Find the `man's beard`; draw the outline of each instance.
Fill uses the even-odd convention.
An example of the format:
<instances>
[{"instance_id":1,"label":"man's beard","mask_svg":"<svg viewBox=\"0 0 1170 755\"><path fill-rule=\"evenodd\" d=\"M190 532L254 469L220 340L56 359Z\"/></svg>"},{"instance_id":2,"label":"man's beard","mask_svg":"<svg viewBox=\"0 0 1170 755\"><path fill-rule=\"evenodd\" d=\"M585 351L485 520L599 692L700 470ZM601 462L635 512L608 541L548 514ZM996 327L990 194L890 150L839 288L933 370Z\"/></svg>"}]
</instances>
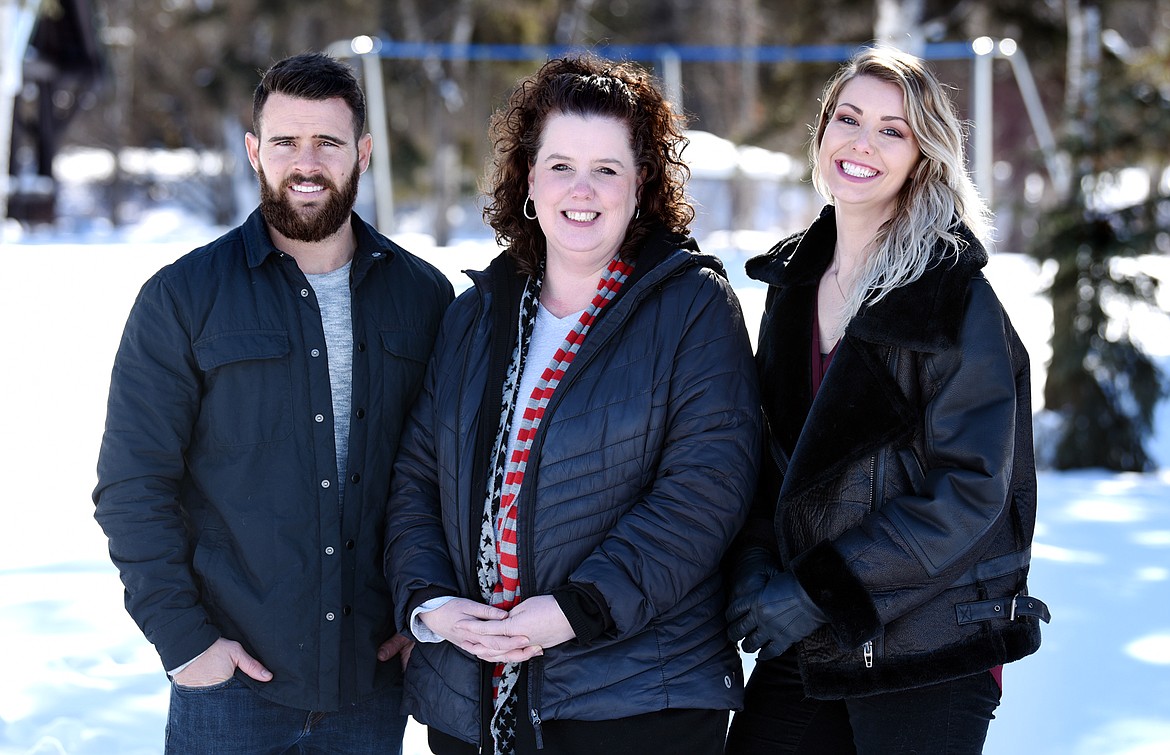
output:
<instances>
[{"instance_id":1,"label":"man's beard","mask_svg":"<svg viewBox=\"0 0 1170 755\"><path fill-rule=\"evenodd\" d=\"M336 233L343 223L348 222L357 196L360 173L355 164L343 191L339 191L334 183L323 175L311 179L300 174L293 174L287 177L278 191L272 188L262 168L258 169L261 213L268 224L285 237L299 242L318 242ZM328 197L316 208L303 207L299 210L293 206L285 192L291 185L302 182L320 184L328 190Z\"/></svg>"}]
</instances>

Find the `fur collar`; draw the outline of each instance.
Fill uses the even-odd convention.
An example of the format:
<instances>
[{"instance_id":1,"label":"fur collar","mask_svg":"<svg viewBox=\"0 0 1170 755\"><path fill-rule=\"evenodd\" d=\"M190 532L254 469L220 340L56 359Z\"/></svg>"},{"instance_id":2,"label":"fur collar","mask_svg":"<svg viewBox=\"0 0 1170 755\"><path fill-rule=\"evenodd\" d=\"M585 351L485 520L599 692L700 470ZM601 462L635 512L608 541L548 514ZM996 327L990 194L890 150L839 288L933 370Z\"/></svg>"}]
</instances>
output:
<instances>
[{"instance_id":1,"label":"fur collar","mask_svg":"<svg viewBox=\"0 0 1170 755\"><path fill-rule=\"evenodd\" d=\"M937 353L945 350L955 343L962 315L966 288L969 282L986 264L988 258L983 246L963 225L957 234L966 242L957 257L934 263L917 281L890 292L882 301L863 309L847 328L854 337L876 344ZM830 263L836 239L834 206L828 205L810 227L781 241L767 253L749 260L746 269L750 277L780 288L800 286L815 286Z\"/></svg>"},{"instance_id":2,"label":"fur collar","mask_svg":"<svg viewBox=\"0 0 1170 755\"><path fill-rule=\"evenodd\" d=\"M769 252L747 261L748 276L769 284L768 302L761 326L757 356L765 409L774 440L789 463L782 490L785 498L838 476L851 464L868 457L883 445L904 442L912 435L920 419L890 370L892 350L938 353L955 345L961 323L968 284L987 261L985 250L964 227L960 233L968 242L957 258L930 267L920 279L894 291L877 304L866 308L849 324L815 400L811 397L810 358L812 346L812 313L818 281L831 260L836 237L834 211L830 205L807 230L784 239Z\"/></svg>"}]
</instances>

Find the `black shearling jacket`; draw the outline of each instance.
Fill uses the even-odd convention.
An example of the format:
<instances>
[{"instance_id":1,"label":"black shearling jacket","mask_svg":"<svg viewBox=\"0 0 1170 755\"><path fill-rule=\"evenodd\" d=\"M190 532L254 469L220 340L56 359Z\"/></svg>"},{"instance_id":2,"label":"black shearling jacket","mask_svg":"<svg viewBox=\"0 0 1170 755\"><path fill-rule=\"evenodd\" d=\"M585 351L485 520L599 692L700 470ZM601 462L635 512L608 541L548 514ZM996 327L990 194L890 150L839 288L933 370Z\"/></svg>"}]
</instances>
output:
<instances>
[{"instance_id":1,"label":"black shearling jacket","mask_svg":"<svg viewBox=\"0 0 1170 755\"><path fill-rule=\"evenodd\" d=\"M818 282L832 257L836 232L831 206L807 229L746 263L749 276L770 284L756 353L770 437L756 506L740 542L770 547L830 620L797 646L806 693L827 700L923 686L992 668L1035 652L1040 643L1039 617L1047 619L1047 608L1027 594L1027 577L1036 506L1028 356L1006 314L980 269L987 263L986 251L964 228L959 232L967 243L958 256L931 266L923 277L863 309L848 326L815 398L811 395L810 362L813 310Z\"/></svg>"}]
</instances>

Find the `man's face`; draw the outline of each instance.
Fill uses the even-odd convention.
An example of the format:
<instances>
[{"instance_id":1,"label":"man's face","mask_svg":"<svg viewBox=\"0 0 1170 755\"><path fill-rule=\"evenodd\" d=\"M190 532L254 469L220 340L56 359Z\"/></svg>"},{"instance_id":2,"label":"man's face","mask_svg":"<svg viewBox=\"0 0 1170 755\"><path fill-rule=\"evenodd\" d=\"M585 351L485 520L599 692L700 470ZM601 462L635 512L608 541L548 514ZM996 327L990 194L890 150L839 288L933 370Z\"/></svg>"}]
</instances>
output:
<instances>
[{"instance_id":1,"label":"man's face","mask_svg":"<svg viewBox=\"0 0 1170 755\"><path fill-rule=\"evenodd\" d=\"M259 124L260 135L248 133L246 140L249 159L259 178L261 211L268 224L279 234L296 241L317 242L331 236L348 221L357 195L359 176L368 167L372 140L368 134L355 141L352 112L343 99L307 100L273 93L264 105Z\"/></svg>"}]
</instances>

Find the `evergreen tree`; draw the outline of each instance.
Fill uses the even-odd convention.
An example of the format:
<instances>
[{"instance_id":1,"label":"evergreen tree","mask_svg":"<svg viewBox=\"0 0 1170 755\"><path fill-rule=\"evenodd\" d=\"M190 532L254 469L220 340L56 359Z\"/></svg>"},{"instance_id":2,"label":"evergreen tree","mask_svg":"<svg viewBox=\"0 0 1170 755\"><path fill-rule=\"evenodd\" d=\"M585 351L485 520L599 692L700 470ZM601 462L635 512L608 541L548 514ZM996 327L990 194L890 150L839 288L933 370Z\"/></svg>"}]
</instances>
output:
<instances>
[{"instance_id":1,"label":"evergreen tree","mask_svg":"<svg viewBox=\"0 0 1170 755\"><path fill-rule=\"evenodd\" d=\"M1101 9L1094 4L1067 0L1070 39L1064 149L1072 170L1069 185L1057 188L1055 204L1044 214L1032 253L1039 257L1056 260L1058 267L1050 289L1054 316L1053 355L1044 390L1045 405L1063 418L1052 449L1052 464L1059 469L1098 467L1119 471L1143 471L1152 465L1144 443L1151 433L1154 406L1164 390L1161 373L1109 309L1154 304L1157 282L1118 263L1120 259L1154 251L1158 237L1170 227L1169 200L1153 191L1149 200L1128 206L1110 200L1107 192L1121 169L1148 162L1164 149L1163 137L1170 129L1170 89L1150 80L1151 71L1165 70L1149 61L1166 54L1165 45L1152 44L1144 53L1122 52L1123 37L1115 30L1102 32ZM1115 40L1109 55L1102 55L1102 37Z\"/></svg>"}]
</instances>

